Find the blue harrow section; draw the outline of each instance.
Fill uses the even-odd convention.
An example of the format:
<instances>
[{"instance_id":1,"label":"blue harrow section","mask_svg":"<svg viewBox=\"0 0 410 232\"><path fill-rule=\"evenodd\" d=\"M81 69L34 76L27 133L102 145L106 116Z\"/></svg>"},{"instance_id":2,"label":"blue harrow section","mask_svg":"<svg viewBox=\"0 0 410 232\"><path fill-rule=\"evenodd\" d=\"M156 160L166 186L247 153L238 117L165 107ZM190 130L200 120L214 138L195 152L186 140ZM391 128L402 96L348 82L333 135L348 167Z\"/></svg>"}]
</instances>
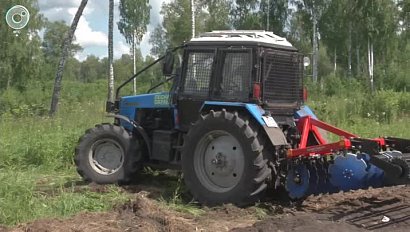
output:
<instances>
[{"instance_id":1,"label":"blue harrow section","mask_svg":"<svg viewBox=\"0 0 410 232\"><path fill-rule=\"evenodd\" d=\"M382 170L369 163L370 157L366 154L360 154L358 155L350 153L335 156L328 160L324 158L318 158L307 160L291 167L288 171L285 186L290 198L295 199L301 199L307 196L312 195L331 193L361 189L365 189L371 187L382 187L384 182L384 174Z\"/></svg>"},{"instance_id":2,"label":"blue harrow section","mask_svg":"<svg viewBox=\"0 0 410 232\"><path fill-rule=\"evenodd\" d=\"M307 106L303 106L300 110L295 113L294 117L298 124L301 136L299 148L290 152L290 157L286 176L284 184L290 198L295 199L302 199L307 196L312 195L331 193L361 189L365 189L371 187L382 187L389 184L390 175L385 174L383 170L376 166L371 161L371 156L364 152L372 152L372 158L378 160L383 159L383 162L392 162L393 158L398 158L404 162L410 162L402 159L402 151L407 152L408 140L390 138L382 141L385 147L384 141L390 141L389 145L393 148L399 148L398 154L396 151L387 151L373 152L380 148L377 141L362 139L355 135L319 121L311 109ZM329 143L326 141L324 131L330 132L346 139L335 143ZM317 138L313 143L311 138ZM295 155L294 151L301 151ZM402 173L410 173L410 167L408 171ZM322 132L316 129L324 129ZM388 165L383 168L390 168ZM347 140L349 145L345 145Z\"/></svg>"}]
</instances>

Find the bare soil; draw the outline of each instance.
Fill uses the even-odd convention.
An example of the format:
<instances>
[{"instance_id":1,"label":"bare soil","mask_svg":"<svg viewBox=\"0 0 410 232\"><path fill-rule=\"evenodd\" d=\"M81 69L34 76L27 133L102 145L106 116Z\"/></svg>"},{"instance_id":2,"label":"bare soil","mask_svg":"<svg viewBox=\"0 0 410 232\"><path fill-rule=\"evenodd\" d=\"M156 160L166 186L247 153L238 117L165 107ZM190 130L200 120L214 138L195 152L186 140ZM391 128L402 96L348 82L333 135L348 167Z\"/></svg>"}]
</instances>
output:
<instances>
[{"instance_id":1,"label":"bare soil","mask_svg":"<svg viewBox=\"0 0 410 232\"><path fill-rule=\"evenodd\" d=\"M158 231L170 232L175 231L229 231L242 232L287 231L319 232L336 231L366 231L370 230L381 231L409 231L410 221L410 186L400 186L363 190L328 195L310 196L301 203L267 202L261 203L256 207L239 208L231 205L226 205L214 208L203 207L204 213L197 216L187 213L178 212L167 207L156 199L162 189L156 187L139 185L125 190L134 194L135 198L125 204L115 207L111 212L101 213L82 213L67 219L44 219L24 224L11 228L0 227L0 231L15 232L42 232L55 231L60 232L99 231L141 231L145 232ZM104 188L97 187L98 191L104 191Z\"/></svg>"}]
</instances>

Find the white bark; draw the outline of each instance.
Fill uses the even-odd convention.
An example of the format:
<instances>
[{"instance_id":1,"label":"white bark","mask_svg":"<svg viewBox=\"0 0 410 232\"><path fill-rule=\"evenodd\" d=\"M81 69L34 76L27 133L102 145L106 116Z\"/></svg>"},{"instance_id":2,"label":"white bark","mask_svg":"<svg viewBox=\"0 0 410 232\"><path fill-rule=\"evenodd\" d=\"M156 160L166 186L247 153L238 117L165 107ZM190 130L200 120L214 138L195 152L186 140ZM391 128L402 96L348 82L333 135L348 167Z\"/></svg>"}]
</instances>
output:
<instances>
[{"instance_id":1,"label":"white bark","mask_svg":"<svg viewBox=\"0 0 410 232\"><path fill-rule=\"evenodd\" d=\"M334 74L336 77L337 71L337 50L335 47L334 52Z\"/></svg>"},{"instance_id":2,"label":"white bark","mask_svg":"<svg viewBox=\"0 0 410 232\"><path fill-rule=\"evenodd\" d=\"M352 73L352 22L349 22L349 29L348 46L348 77L351 77Z\"/></svg>"},{"instance_id":3,"label":"white bark","mask_svg":"<svg viewBox=\"0 0 410 232\"><path fill-rule=\"evenodd\" d=\"M374 91L374 63L373 48L373 44L369 37L368 42L368 67L370 83L372 92Z\"/></svg>"},{"instance_id":4,"label":"white bark","mask_svg":"<svg viewBox=\"0 0 410 232\"><path fill-rule=\"evenodd\" d=\"M109 0L109 25L108 32L109 30L108 41L108 58L109 64L108 85L108 95L107 100L110 102L114 102L114 78L113 57L113 24L114 4L114 0Z\"/></svg>"},{"instance_id":5,"label":"white bark","mask_svg":"<svg viewBox=\"0 0 410 232\"><path fill-rule=\"evenodd\" d=\"M361 73L360 60L360 49L358 43L356 46L356 64L357 62L356 67L356 74L358 77Z\"/></svg>"},{"instance_id":6,"label":"white bark","mask_svg":"<svg viewBox=\"0 0 410 232\"><path fill-rule=\"evenodd\" d=\"M318 77L318 50L317 31L317 21L316 14L314 11L312 15L313 19L313 59L312 63L313 67L312 66L313 72L312 74L313 78L313 82L316 83L317 83Z\"/></svg>"},{"instance_id":7,"label":"white bark","mask_svg":"<svg viewBox=\"0 0 410 232\"><path fill-rule=\"evenodd\" d=\"M266 30L269 31L270 25L270 21L269 23L270 19L269 21L270 17L270 0L268 0L267 3L267 25Z\"/></svg>"},{"instance_id":8,"label":"white bark","mask_svg":"<svg viewBox=\"0 0 410 232\"><path fill-rule=\"evenodd\" d=\"M132 47L133 51L133 74L135 75L137 71L136 70L136 39L137 39L136 35L136 31L134 31L133 39L133 43ZM134 78L133 81L133 94L136 95L136 78Z\"/></svg>"},{"instance_id":9,"label":"white bark","mask_svg":"<svg viewBox=\"0 0 410 232\"><path fill-rule=\"evenodd\" d=\"M195 36L195 5L194 0L191 0L191 18L192 22L191 20L192 26L192 38L196 37Z\"/></svg>"}]
</instances>

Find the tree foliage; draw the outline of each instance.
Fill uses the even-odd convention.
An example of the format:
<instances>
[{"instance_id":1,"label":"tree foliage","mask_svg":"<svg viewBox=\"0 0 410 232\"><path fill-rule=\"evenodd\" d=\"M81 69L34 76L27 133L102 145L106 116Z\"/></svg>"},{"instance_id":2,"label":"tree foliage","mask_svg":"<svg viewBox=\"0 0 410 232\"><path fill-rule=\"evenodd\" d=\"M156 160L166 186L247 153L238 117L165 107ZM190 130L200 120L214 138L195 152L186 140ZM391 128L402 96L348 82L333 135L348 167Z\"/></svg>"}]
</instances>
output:
<instances>
[{"instance_id":1,"label":"tree foliage","mask_svg":"<svg viewBox=\"0 0 410 232\"><path fill-rule=\"evenodd\" d=\"M44 26L44 17L39 14L39 10L34 2L29 0L21 0L20 4L25 5L30 12L31 16L29 25L21 30L15 31L6 25L4 21L1 22L0 33L0 91L13 87L23 90L27 87L28 82L36 80L40 76L42 64L44 63L40 48L41 43L41 39L39 35L39 30ZM0 1L0 15L6 15L6 11L15 5L15 1L9 0Z\"/></svg>"},{"instance_id":2,"label":"tree foliage","mask_svg":"<svg viewBox=\"0 0 410 232\"><path fill-rule=\"evenodd\" d=\"M249 1L239 0L195 0L196 30L198 35L205 31L233 29L269 30L288 39L295 47L308 56L312 54L313 34L313 13L317 15L318 63L318 73L324 89L332 85L327 83L340 83L335 78L351 80L355 78L366 87L368 80L368 44L374 44L374 80L377 89L392 89L402 91L410 91L409 64L410 44L410 0L253 0ZM0 92L14 91L21 92L32 86L41 86L40 90L50 94L52 78L55 74L62 51L63 40L70 28L65 22L50 22L40 14L35 0L20 0L19 4L27 6L31 14L30 23L17 33L7 26L0 28ZM161 11L163 21L157 25L153 25L149 40L152 46L150 54L141 54L140 48L136 48L136 65L138 70L165 52L168 47L176 46L191 39L191 0L170 0L164 2ZM90 82L104 79L107 75L108 59L91 55L80 60L78 54L82 47L75 43L68 47L64 78L71 81ZM150 9L148 0L122 0L119 5L120 9L120 21L118 25L128 43L132 43L133 31L138 30L138 43L146 33ZM115 73L119 83L132 75L132 56L127 54L114 61ZM161 80L160 68L146 73L138 80L150 85ZM4 16L9 8L15 5L15 0L0 1L0 11ZM312 71L309 66L306 71L309 77Z\"/></svg>"},{"instance_id":3,"label":"tree foliage","mask_svg":"<svg viewBox=\"0 0 410 232\"><path fill-rule=\"evenodd\" d=\"M61 57L62 51L62 38L64 38L71 28L63 21L56 21L54 22L47 22L44 33L43 37L42 48L46 61L55 64L57 63L59 57ZM73 43L70 47L68 53L68 58L73 58L76 53L82 50L82 48L79 44ZM74 39L75 41L75 36Z\"/></svg>"},{"instance_id":4,"label":"tree foliage","mask_svg":"<svg viewBox=\"0 0 410 232\"><path fill-rule=\"evenodd\" d=\"M151 8L149 4L149 0L120 0L119 8L120 14L120 20L118 23L118 28L121 33L129 44L133 44L134 38L138 44L146 32L149 21L150 15L150 10Z\"/></svg>"}]
</instances>

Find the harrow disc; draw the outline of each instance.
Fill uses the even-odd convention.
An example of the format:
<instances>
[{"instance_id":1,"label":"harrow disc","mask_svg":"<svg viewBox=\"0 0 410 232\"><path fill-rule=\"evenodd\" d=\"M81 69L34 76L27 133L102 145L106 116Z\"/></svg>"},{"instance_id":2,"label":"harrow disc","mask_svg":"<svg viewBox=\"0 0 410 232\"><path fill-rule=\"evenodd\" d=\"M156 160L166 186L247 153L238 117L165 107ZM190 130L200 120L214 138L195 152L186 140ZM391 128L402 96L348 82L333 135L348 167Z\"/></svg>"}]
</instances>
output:
<instances>
[{"instance_id":1,"label":"harrow disc","mask_svg":"<svg viewBox=\"0 0 410 232\"><path fill-rule=\"evenodd\" d=\"M329 176L329 168L330 164L329 161L325 160L324 159L323 167L325 171L326 177L326 184L325 182L326 191L329 193L336 193L340 191L339 188L334 185L330 182Z\"/></svg>"},{"instance_id":2,"label":"harrow disc","mask_svg":"<svg viewBox=\"0 0 410 232\"><path fill-rule=\"evenodd\" d=\"M369 187L377 188L378 187L382 187L384 182L384 171L374 165L370 164L369 164L367 180L367 183Z\"/></svg>"},{"instance_id":3,"label":"harrow disc","mask_svg":"<svg viewBox=\"0 0 410 232\"><path fill-rule=\"evenodd\" d=\"M285 185L288 192L290 198L293 199L298 199L302 198L306 195L309 188L309 180L310 176L308 168L303 164L299 164L294 166L288 171L288 174L286 178L286 183Z\"/></svg>"},{"instance_id":4,"label":"harrow disc","mask_svg":"<svg viewBox=\"0 0 410 232\"><path fill-rule=\"evenodd\" d=\"M321 194L329 193L329 187L328 189L329 182L325 164L324 163L322 158L316 165L317 169L318 177L318 182L317 193L323 193Z\"/></svg>"},{"instance_id":5,"label":"harrow disc","mask_svg":"<svg viewBox=\"0 0 410 232\"><path fill-rule=\"evenodd\" d=\"M334 159L334 163L329 166L329 170L330 178L329 176L330 183L339 188L340 190L345 191L353 190L362 188L365 184L367 179L367 173L366 169L367 167L366 163L363 159L359 158L354 154L349 153L344 156L338 156Z\"/></svg>"},{"instance_id":6,"label":"harrow disc","mask_svg":"<svg viewBox=\"0 0 410 232\"><path fill-rule=\"evenodd\" d=\"M315 161L311 161L308 165L308 169L310 177L309 180L309 187L307 193L307 195L316 194L318 193L318 190L319 178L316 163Z\"/></svg>"},{"instance_id":7,"label":"harrow disc","mask_svg":"<svg viewBox=\"0 0 410 232\"><path fill-rule=\"evenodd\" d=\"M374 188L383 186L384 178L384 171L376 166L370 163L370 156L367 154L361 154L362 159L366 162L367 166L367 172L366 183L368 185L364 187L374 187Z\"/></svg>"}]
</instances>

